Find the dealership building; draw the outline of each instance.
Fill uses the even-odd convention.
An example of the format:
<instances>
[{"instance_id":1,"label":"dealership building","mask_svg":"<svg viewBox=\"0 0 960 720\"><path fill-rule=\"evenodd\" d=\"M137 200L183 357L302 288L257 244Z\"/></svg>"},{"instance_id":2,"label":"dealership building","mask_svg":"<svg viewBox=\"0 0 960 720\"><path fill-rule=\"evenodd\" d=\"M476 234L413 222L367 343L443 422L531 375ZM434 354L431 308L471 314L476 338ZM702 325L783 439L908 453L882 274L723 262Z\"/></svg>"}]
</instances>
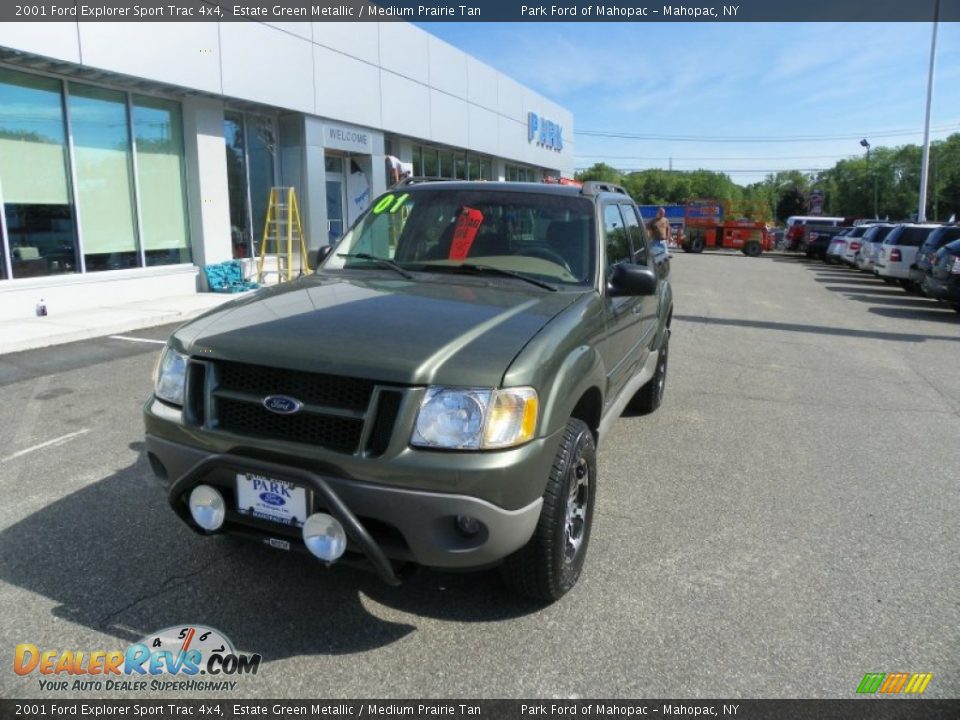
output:
<instances>
[{"instance_id":1,"label":"dealership building","mask_svg":"<svg viewBox=\"0 0 960 720\"><path fill-rule=\"evenodd\" d=\"M295 187L306 240L313 249L336 239L387 185L390 158L398 158L417 175L476 180L538 180L573 174L573 124L570 112L454 47L409 23L280 23L230 22L186 23L60 22L0 23L0 320L32 316L41 298L53 313L193 292L198 286L201 266L259 253L271 186Z\"/></svg>"}]
</instances>

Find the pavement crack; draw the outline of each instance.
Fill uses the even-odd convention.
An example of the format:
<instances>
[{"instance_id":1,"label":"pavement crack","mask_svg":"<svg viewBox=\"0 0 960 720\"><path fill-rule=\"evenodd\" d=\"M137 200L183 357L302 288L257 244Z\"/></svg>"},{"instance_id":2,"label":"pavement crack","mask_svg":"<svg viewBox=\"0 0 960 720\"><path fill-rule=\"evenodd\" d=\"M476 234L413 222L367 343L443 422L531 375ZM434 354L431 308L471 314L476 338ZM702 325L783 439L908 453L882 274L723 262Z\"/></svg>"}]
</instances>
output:
<instances>
[{"instance_id":1,"label":"pavement crack","mask_svg":"<svg viewBox=\"0 0 960 720\"><path fill-rule=\"evenodd\" d=\"M158 597L167 592L175 585L194 577L202 573L212 566L238 553L240 549L236 548L228 552L211 559L199 566L196 570L182 575L174 574L161 581L159 587L129 602L123 606L105 615L96 622L99 627L108 627L114 619L141 603L147 600Z\"/></svg>"},{"instance_id":2,"label":"pavement crack","mask_svg":"<svg viewBox=\"0 0 960 720\"><path fill-rule=\"evenodd\" d=\"M921 370L915 367L912 371L923 380L934 392L935 396L940 397L947 397L946 391L934 384L932 380L925 375ZM960 408L954 408L952 407L948 412L960 418ZM952 403L945 401L945 403L949 408Z\"/></svg>"}]
</instances>

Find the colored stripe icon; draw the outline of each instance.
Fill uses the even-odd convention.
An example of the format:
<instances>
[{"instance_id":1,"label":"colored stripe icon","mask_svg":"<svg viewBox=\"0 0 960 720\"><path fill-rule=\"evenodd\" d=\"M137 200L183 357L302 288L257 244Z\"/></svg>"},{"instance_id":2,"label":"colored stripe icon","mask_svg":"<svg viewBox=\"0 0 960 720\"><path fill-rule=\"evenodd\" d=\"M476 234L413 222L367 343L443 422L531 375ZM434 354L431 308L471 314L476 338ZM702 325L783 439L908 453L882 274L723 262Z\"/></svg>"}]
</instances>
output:
<instances>
[{"instance_id":1,"label":"colored stripe icon","mask_svg":"<svg viewBox=\"0 0 960 720\"><path fill-rule=\"evenodd\" d=\"M933 677L933 673L866 673L856 690L857 694L898 694L902 692L906 694L922 694Z\"/></svg>"}]
</instances>

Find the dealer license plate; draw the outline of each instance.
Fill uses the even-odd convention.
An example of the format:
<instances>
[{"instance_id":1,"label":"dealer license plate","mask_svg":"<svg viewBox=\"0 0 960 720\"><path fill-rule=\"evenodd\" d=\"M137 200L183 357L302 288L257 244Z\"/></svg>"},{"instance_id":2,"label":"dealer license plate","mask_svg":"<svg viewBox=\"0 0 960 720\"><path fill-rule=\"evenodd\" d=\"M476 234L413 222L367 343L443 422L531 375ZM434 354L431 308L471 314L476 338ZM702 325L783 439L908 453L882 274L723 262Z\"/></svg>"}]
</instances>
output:
<instances>
[{"instance_id":1,"label":"dealer license plate","mask_svg":"<svg viewBox=\"0 0 960 720\"><path fill-rule=\"evenodd\" d=\"M237 474L237 504L240 512L264 519L285 524L303 525L307 514L307 490L288 482L254 474Z\"/></svg>"}]
</instances>

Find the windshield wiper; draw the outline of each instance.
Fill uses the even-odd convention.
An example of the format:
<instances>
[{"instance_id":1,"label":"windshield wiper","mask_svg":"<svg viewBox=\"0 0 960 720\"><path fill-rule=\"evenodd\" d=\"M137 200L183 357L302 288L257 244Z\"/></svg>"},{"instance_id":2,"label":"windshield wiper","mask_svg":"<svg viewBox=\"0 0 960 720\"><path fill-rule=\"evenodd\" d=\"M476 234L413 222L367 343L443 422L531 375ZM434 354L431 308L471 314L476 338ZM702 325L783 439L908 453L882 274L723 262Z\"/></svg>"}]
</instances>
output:
<instances>
[{"instance_id":1,"label":"windshield wiper","mask_svg":"<svg viewBox=\"0 0 960 720\"><path fill-rule=\"evenodd\" d=\"M349 259L357 259L373 261L392 269L407 279L414 279L414 276L393 260L367 253L338 253L337 256Z\"/></svg>"},{"instance_id":2,"label":"windshield wiper","mask_svg":"<svg viewBox=\"0 0 960 720\"><path fill-rule=\"evenodd\" d=\"M547 290L555 292L559 289L548 283L518 272L508 270L493 266L471 263L462 263L454 265L447 265L424 263L423 267L429 271L450 271L454 272L465 271L479 274L486 273L519 279Z\"/></svg>"}]
</instances>

